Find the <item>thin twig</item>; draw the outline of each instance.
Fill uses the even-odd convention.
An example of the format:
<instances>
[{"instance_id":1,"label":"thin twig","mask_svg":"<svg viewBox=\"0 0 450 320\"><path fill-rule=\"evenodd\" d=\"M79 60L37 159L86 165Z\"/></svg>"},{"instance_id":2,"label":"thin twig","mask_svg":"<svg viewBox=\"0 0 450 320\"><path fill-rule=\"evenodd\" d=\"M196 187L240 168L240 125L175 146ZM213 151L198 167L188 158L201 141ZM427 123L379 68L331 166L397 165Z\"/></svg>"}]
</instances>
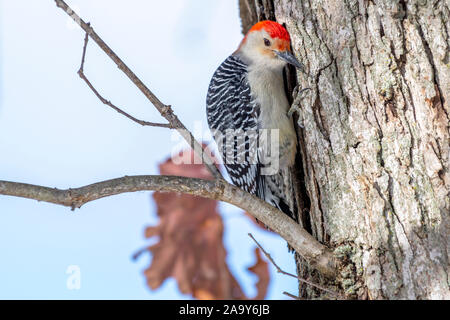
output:
<instances>
[{"instance_id":1,"label":"thin twig","mask_svg":"<svg viewBox=\"0 0 450 320\"><path fill-rule=\"evenodd\" d=\"M86 50L88 42L89 37L87 32L85 36L83 50L81 64L77 74L83 79L88 86L102 103L110 107L119 113L123 115L133 121L143 126L161 127L173 129L175 128L170 124L163 124L144 121L136 118L114 105L113 103L103 97L99 93L88 79L84 73L84 67L86 54Z\"/></svg>"},{"instance_id":2,"label":"thin twig","mask_svg":"<svg viewBox=\"0 0 450 320\"><path fill-rule=\"evenodd\" d=\"M216 179L224 179L216 166L214 161L208 153L204 152L203 147L194 137L193 135L184 125L174 113L170 105L166 105L159 100L153 93L119 57L114 52L93 29L91 25L87 23L62 0L55 0L56 5L72 18L88 35L117 66L137 87L155 107L160 113L180 134L192 147L195 153L200 156L204 164Z\"/></svg>"},{"instance_id":3,"label":"thin twig","mask_svg":"<svg viewBox=\"0 0 450 320\"><path fill-rule=\"evenodd\" d=\"M304 300L304 299L294 295L287 292L283 292L283 294L287 296L296 300Z\"/></svg>"},{"instance_id":4,"label":"thin twig","mask_svg":"<svg viewBox=\"0 0 450 320\"><path fill-rule=\"evenodd\" d=\"M249 236L256 244L264 254L267 258L274 266L277 270L277 272L297 279L301 282L321 290L329 293L339 298L339 294L324 287L317 284L311 282L291 273L285 271L280 268L275 262L271 256L259 243L254 237L251 233L248 233Z\"/></svg>"},{"instance_id":5,"label":"thin twig","mask_svg":"<svg viewBox=\"0 0 450 320\"><path fill-rule=\"evenodd\" d=\"M77 72L82 72L84 71L84 67L86 54L89 37L88 33L86 32L84 40L83 50L82 53L82 57L79 71ZM87 25L90 27L90 23L88 21Z\"/></svg>"}]
</instances>

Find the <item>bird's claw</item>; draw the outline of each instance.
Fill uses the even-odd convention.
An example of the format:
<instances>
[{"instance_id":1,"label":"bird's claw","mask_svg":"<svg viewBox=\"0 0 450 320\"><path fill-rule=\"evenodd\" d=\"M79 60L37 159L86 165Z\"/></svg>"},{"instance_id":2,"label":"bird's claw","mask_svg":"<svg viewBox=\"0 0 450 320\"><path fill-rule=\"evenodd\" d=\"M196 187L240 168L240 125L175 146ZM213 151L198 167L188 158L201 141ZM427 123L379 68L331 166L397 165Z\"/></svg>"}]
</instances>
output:
<instances>
[{"instance_id":1,"label":"bird's claw","mask_svg":"<svg viewBox=\"0 0 450 320\"><path fill-rule=\"evenodd\" d=\"M298 126L303 129L304 128L303 121L303 113L300 107L296 105L294 105L289 109L288 113L288 117L292 117L294 113L294 112L298 112L297 113L299 117L299 118L297 122Z\"/></svg>"},{"instance_id":2,"label":"bird's claw","mask_svg":"<svg viewBox=\"0 0 450 320\"><path fill-rule=\"evenodd\" d=\"M301 108L299 108L299 105L295 104L293 104L290 108L287 114L289 116L287 117L292 117L295 111L296 112L300 114L301 112Z\"/></svg>"},{"instance_id":3,"label":"bird's claw","mask_svg":"<svg viewBox=\"0 0 450 320\"><path fill-rule=\"evenodd\" d=\"M311 90L311 88L307 87L308 88L304 88L300 90L298 89L298 85L297 87L297 94L296 99L301 99L305 98L301 95L305 92L309 90Z\"/></svg>"},{"instance_id":4,"label":"bird's claw","mask_svg":"<svg viewBox=\"0 0 450 320\"><path fill-rule=\"evenodd\" d=\"M299 116L298 123L299 127L303 129L304 128L303 123L303 110L302 112L300 101L304 98L303 93L309 90L311 90L311 88L307 88L299 89L299 85L294 88L294 94L296 98L295 99L291 107L287 113L288 117L292 117L295 111L298 115Z\"/></svg>"}]
</instances>

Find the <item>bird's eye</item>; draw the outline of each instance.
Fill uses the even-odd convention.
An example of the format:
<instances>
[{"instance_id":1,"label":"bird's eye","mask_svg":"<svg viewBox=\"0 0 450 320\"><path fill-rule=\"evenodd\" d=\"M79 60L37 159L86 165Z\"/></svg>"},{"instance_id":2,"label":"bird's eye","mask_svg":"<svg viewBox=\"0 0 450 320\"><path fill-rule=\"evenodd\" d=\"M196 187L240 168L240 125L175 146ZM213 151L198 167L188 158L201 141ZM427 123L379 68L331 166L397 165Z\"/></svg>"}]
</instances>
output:
<instances>
[{"instance_id":1,"label":"bird's eye","mask_svg":"<svg viewBox=\"0 0 450 320\"><path fill-rule=\"evenodd\" d=\"M264 38L264 44L267 46L271 46L271 44L270 40L269 40L266 38Z\"/></svg>"}]
</instances>

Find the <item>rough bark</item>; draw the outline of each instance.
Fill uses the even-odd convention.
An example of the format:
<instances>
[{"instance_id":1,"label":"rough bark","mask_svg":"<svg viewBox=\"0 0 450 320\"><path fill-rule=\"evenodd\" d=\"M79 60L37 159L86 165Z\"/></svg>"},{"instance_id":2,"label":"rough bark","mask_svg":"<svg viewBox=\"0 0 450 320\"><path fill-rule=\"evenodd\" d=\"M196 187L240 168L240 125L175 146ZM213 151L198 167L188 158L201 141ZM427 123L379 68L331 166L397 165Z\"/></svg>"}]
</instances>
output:
<instances>
[{"instance_id":1,"label":"rough bark","mask_svg":"<svg viewBox=\"0 0 450 320\"><path fill-rule=\"evenodd\" d=\"M419 0L413 1L379 0L375 1L295 0L253 1L241 0L241 14L244 18L244 32L250 18L261 16L242 9L246 2L255 2L254 8L261 6L273 12L277 21L284 24L290 32L294 51L307 68L310 78L298 73L297 81L301 87L312 88L301 104L304 129L299 130L302 164L307 200L308 230L321 242L333 248L347 263L336 282L349 296L357 298L384 299L450 299L450 146L449 122L450 76L450 3L442 0ZM317 277L315 273L304 267L304 262L299 260L302 276ZM317 292L301 290L300 294L305 297L317 297Z\"/></svg>"}]
</instances>

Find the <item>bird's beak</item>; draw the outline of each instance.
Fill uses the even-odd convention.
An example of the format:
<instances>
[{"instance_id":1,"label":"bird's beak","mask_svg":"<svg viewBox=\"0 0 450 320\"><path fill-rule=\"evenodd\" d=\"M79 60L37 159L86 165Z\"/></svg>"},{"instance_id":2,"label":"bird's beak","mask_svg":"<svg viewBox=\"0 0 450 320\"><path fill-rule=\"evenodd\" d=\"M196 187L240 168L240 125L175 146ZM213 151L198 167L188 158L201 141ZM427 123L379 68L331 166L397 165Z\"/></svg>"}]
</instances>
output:
<instances>
[{"instance_id":1,"label":"bird's beak","mask_svg":"<svg viewBox=\"0 0 450 320\"><path fill-rule=\"evenodd\" d=\"M303 64L298 61L294 54L289 51L278 51L274 50L275 54L281 59L294 66L301 71L306 74Z\"/></svg>"}]
</instances>

